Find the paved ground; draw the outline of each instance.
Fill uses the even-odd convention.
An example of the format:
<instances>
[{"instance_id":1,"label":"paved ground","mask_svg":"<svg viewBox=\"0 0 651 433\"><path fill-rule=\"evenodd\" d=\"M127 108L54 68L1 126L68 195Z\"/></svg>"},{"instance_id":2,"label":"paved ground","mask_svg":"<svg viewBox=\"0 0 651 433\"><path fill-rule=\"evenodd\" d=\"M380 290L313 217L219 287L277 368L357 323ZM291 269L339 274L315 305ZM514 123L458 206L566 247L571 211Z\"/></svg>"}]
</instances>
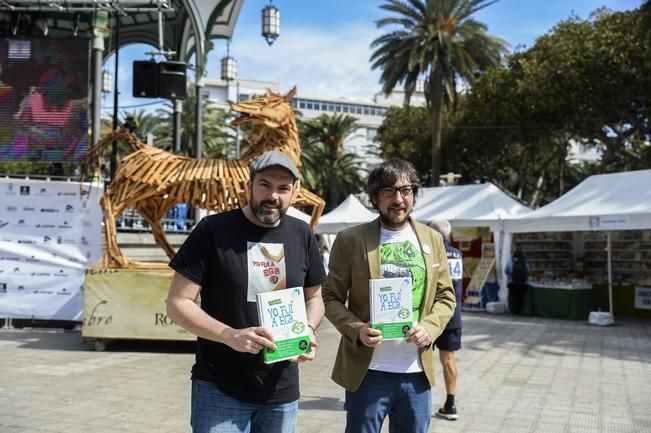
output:
<instances>
[{"instance_id":1,"label":"paved ground","mask_svg":"<svg viewBox=\"0 0 651 433\"><path fill-rule=\"evenodd\" d=\"M608 433L651 433L651 321L621 320L615 327L601 328L578 322L465 313L464 349L458 354L460 377L457 404L461 418L454 422L433 418L429 431L440 433ZM193 361L192 344L153 342L115 342L104 352L94 352L84 345L78 331L58 331L39 329L9 330L0 330L0 432L115 433L188 432L189 370ZM342 391L328 379L338 339L335 329L325 323L319 333L321 347L317 361L302 368L302 396L299 415L299 433L343 432ZM436 409L442 403L445 393L441 377L434 391Z\"/></svg>"}]
</instances>

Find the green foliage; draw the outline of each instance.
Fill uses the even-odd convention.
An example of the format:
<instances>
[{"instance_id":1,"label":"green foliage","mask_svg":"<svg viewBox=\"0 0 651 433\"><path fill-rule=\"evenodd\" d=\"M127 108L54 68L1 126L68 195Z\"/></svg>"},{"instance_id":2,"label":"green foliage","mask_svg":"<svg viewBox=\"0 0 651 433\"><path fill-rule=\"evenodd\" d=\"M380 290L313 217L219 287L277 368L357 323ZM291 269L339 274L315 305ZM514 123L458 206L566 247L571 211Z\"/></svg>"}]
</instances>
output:
<instances>
[{"instance_id":1,"label":"green foliage","mask_svg":"<svg viewBox=\"0 0 651 433\"><path fill-rule=\"evenodd\" d=\"M228 152L235 144L234 133L230 125L230 119L228 113L211 105L208 100L202 100L202 158L207 159L227 158ZM181 154L188 156L195 156L195 118L196 96L191 92L183 102L181 118ZM156 115L158 119L158 124L152 131L156 137L156 146L172 152L173 140L173 106L170 100L165 107L156 111Z\"/></svg>"},{"instance_id":2,"label":"green foliage","mask_svg":"<svg viewBox=\"0 0 651 433\"><path fill-rule=\"evenodd\" d=\"M505 42L488 34L486 26L472 18L474 13L496 2L487 0L452 0L444 1L410 0L406 2L398 0L387 0L379 7L395 15L377 21L377 27L393 26L391 30L373 41L370 47L375 49L371 57L372 69L382 69L380 80L384 92L388 94L400 83L404 86L407 105L420 77L426 77L425 91L431 110L431 181L436 183L440 173L441 157L441 138L443 99L451 105L455 105L458 80L472 83L478 73L499 63L500 55L506 48Z\"/></svg>"},{"instance_id":3,"label":"green foliage","mask_svg":"<svg viewBox=\"0 0 651 433\"><path fill-rule=\"evenodd\" d=\"M543 204L559 196L591 174L647 168L651 167L651 123L650 118L651 96L651 48L638 11L612 13L599 9L586 21L575 17L562 21L549 33L539 38L534 46L527 50L511 54L501 66L486 70L460 102L458 111L449 115L448 127L444 121L443 133L445 142L444 169L462 174L463 182L472 182L486 177L533 205ZM378 133L377 139L385 156L406 156L421 170L426 154L424 144L432 134L421 124L427 122L424 113L413 109L409 111L395 109L390 111ZM602 159L596 163L568 164L567 158L571 143L579 143L602 152Z\"/></svg>"},{"instance_id":4,"label":"green foliage","mask_svg":"<svg viewBox=\"0 0 651 433\"><path fill-rule=\"evenodd\" d=\"M326 207L329 211L340 203L350 194L354 194L362 191L364 186L363 172L360 168L362 162L355 154L344 152L344 141L357 129L357 119L351 116L342 114L328 115L324 114L317 118L307 121L299 121L299 132L302 144L302 155L301 159L303 166L302 174L304 185L320 196L326 198Z\"/></svg>"}]
</instances>

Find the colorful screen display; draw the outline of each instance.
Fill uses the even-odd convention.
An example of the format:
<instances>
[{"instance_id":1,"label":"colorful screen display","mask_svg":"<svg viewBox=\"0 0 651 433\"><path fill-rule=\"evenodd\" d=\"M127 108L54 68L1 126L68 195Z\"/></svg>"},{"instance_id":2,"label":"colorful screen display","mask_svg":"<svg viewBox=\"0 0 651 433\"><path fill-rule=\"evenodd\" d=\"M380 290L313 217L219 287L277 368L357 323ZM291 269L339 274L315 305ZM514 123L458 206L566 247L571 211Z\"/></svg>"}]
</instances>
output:
<instances>
[{"instance_id":1,"label":"colorful screen display","mask_svg":"<svg viewBox=\"0 0 651 433\"><path fill-rule=\"evenodd\" d=\"M85 39L0 39L0 161L76 162L81 159L89 144L88 109L89 41Z\"/></svg>"}]
</instances>

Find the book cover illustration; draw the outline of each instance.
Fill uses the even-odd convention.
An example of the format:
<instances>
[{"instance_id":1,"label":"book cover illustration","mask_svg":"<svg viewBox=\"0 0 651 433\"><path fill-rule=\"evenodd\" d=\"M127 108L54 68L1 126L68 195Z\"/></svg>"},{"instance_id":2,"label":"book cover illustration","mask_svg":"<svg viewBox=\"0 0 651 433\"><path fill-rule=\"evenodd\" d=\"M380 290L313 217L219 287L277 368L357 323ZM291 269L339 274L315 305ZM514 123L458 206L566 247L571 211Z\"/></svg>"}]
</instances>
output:
<instances>
[{"instance_id":1,"label":"book cover illustration","mask_svg":"<svg viewBox=\"0 0 651 433\"><path fill-rule=\"evenodd\" d=\"M369 280L371 328L380 330L384 339L402 339L413 326L412 297L412 278L393 278L373 279Z\"/></svg>"},{"instance_id":2,"label":"book cover illustration","mask_svg":"<svg viewBox=\"0 0 651 433\"><path fill-rule=\"evenodd\" d=\"M277 349L273 351L267 348L263 349L264 363L272 363L296 357L301 354L309 352L311 348L311 342L307 319L304 296L302 287L295 287L256 294L260 325L268 329L272 333Z\"/></svg>"}]
</instances>

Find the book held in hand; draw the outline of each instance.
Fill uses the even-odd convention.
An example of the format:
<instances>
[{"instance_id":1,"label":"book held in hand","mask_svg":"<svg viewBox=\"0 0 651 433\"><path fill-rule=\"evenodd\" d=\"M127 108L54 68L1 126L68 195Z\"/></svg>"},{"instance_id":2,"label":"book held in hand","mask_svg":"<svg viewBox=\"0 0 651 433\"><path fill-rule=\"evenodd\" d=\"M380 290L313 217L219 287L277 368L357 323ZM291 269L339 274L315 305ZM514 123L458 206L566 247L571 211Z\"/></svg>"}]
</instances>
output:
<instances>
[{"instance_id":1,"label":"book held in hand","mask_svg":"<svg viewBox=\"0 0 651 433\"><path fill-rule=\"evenodd\" d=\"M311 343L303 291L302 287L290 288L259 293L256 296L260 325L266 328L272 333L277 349L274 351L265 347L263 351L264 362L268 364L296 357L311 350Z\"/></svg>"},{"instance_id":2,"label":"book held in hand","mask_svg":"<svg viewBox=\"0 0 651 433\"><path fill-rule=\"evenodd\" d=\"M412 296L412 278L399 278L369 279L370 301L370 307L371 327L382 332L383 340L405 338L406 333L413 327Z\"/></svg>"}]
</instances>

